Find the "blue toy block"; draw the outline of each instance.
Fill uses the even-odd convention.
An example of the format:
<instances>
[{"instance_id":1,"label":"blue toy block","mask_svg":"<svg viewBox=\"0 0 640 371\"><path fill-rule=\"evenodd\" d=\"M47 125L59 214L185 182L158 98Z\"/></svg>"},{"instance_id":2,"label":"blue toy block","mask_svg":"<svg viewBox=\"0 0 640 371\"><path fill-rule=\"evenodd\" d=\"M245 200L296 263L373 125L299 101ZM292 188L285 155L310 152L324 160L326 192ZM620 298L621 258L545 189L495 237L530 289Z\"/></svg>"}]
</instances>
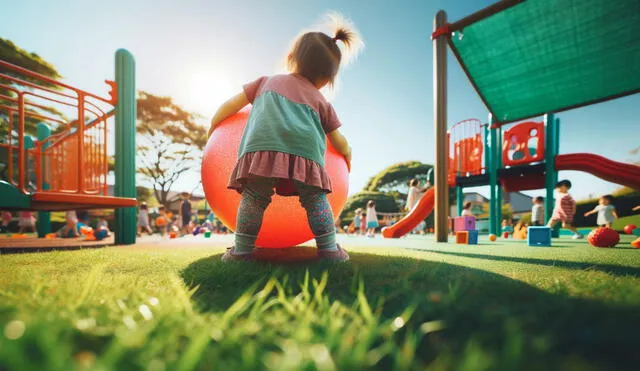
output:
<instances>
[{"instance_id":1,"label":"blue toy block","mask_svg":"<svg viewBox=\"0 0 640 371\"><path fill-rule=\"evenodd\" d=\"M552 229L548 227L544 226L528 226L527 241L529 246L551 246L552 233Z\"/></svg>"},{"instance_id":2,"label":"blue toy block","mask_svg":"<svg viewBox=\"0 0 640 371\"><path fill-rule=\"evenodd\" d=\"M478 243L478 231L476 230L472 230L468 231L468 244L471 245L477 245Z\"/></svg>"}]
</instances>

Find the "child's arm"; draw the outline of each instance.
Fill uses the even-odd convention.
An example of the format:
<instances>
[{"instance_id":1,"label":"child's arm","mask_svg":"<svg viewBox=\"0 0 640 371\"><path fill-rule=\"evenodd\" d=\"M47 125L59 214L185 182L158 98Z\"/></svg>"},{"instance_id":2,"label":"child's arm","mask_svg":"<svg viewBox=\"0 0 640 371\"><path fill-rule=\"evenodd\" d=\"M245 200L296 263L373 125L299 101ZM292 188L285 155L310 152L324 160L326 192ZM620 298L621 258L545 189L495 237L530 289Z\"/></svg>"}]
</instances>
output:
<instances>
[{"instance_id":1,"label":"child's arm","mask_svg":"<svg viewBox=\"0 0 640 371\"><path fill-rule=\"evenodd\" d=\"M612 215L613 215L615 219L618 219L619 217L615 209L615 207L612 211Z\"/></svg>"},{"instance_id":2,"label":"child's arm","mask_svg":"<svg viewBox=\"0 0 640 371\"><path fill-rule=\"evenodd\" d=\"M586 217L593 214L597 212L597 210L595 209L592 210L587 212L583 215Z\"/></svg>"},{"instance_id":3,"label":"child's arm","mask_svg":"<svg viewBox=\"0 0 640 371\"><path fill-rule=\"evenodd\" d=\"M211 126L208 133L208 136L211 136L216 127L219 123L237 112L250 103L244 91L239 93L228 100L220 106L211 121Z\"/></svg>"},{"instance_id":4,"label":"child's arm","mask_svg":"<svg viewBox=\"0 0 640 371\"><path fill-rule=\"evenodd\" d=\"M351 148L348 143L346 139L338 129L332 131L327 135L332 146L341 154L345 157L349 171L351 170Z\"/></svg>"},{"instance_id":5,"label":"child's arm","mask_svg":"<svg viewBox=\"0 0 640 371\"><path fill-rule=\"evenodd\" d=\"M636 211L640 210L640 205L637 206L632 209L632 211Z\"/></svg>"}]
</instances>

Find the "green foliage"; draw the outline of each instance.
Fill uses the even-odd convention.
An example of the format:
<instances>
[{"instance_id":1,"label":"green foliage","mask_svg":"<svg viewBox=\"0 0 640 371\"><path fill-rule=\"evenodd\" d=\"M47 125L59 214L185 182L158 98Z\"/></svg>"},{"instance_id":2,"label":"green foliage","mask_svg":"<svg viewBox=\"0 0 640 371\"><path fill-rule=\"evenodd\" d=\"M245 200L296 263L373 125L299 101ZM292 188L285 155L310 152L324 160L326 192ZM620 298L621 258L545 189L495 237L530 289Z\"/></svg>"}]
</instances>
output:
<instances>
[{"instance_id":1,"label":"green foliage","mask_svg":"<svg viewBox=\"0 0 640 371\"><path fill-rule=\"evenodd\" d=\"M398 163L390 166L380 172L371 178L365 186L363 190L370 191L379 191L384 192L396 190L406 194L409 181L414 178L418 178L424 184L427 179L427 174L433 167L433 165L422 163L418 161L408 161L410 162Z\"/></svg>"},{"instance_id":2,"label":"green foliage","mask_svg":"<svg viewBox=\"0 0 640 371\"><path fill-rule=\"evenodd\" d=\"M36 54L28 52L22 49L9 40L0 37L0 59L7 62L40 74L53 79L59 79L62 77L53 65ZM58 89L58 86L39 79L23 75L7 68L0 67L0 74L5 74L14 77L49 88ZM27 107L27 111L46 115L66 121L65 116L60 112L52 107L39 108ZM9 118L8 114L4 109L0 113L0 141L4 141L7 139ZM29 135L36 135L36 125L41 121L27 116L25 119L25 132ZM13 91L0 87L0 95L15 99L16 95ZM16 107L17 104L7 99L0 98L0 104ZM0 84L12 85L14 84L4 79L0 78ZM14 125L17 125L17 114L14 118Z\"/></svg>"},{"instance_id":3,"label":"green foliage","mask_svg":"<svg viewBox=\"0 0 640 371\"><path fill-rule=\"evenodd\" d=\"M7 62L32 71L44 75L53 79L59 79L63 77L60 74L52 64L45 60L35 53L30 53L19 47L9 40L8 39L0 38L0 59ZM27 81L50 86L52 85L30 77L25 77L21 75L17 75L12 71L0 67L0 73L4 73L16 77L27 79Z\"/></svg>"},{"instance_id":4,"label":"green foliage","mask_svg":"<svg viewBox=\"0 0 640 371\"><path fill-rule=\"evenodd\" d=\"M137 103L137 116L138 121L136 129L139 135L138 156L139 161L138 172L152 182L156 199L163 205L168 206L169 201L168 196L171 189L184 173L191 170L199 153L204 147L206 143L206 130L195 122L196 115L186 111L172 101L171 97L160 97L144 92L139 92Z\"/></svg>"},{"instance_id":5,"label":"green foliage","mask_svg":"<svg viewBox=\"0 0 640 371\"><path fill-rule=\"evenodd\" d=\"M400 211L397 200L393 194L380 192L362 191L349 197L340 215L340 217L342 224L349 223L352 221L355 210L359 208L366 209L366 205L369 200L373 200L376 204L376 210L379 212L396 212Z\"/></svg>"}]
</instances>

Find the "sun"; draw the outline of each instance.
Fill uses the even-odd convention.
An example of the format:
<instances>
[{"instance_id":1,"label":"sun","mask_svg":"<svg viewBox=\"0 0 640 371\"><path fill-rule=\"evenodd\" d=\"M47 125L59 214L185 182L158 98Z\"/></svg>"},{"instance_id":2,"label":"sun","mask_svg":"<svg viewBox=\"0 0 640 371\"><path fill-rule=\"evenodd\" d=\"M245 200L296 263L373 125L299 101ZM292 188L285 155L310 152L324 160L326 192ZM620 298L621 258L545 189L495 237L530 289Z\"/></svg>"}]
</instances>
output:
<instances>
[{"instance_id":1,"label":"sun","mask_svg":"<svg viewBox=\"0 0 640 371\"><path fill-rule=\"evenodd\" d=\"M193 72L189 74L185 86L185 99L184 104L191 110L208 117L212 116L220 105L239 91L241 87L234 83L229 73L225 71L207 70Z\"/></svg>"}]
</instances>

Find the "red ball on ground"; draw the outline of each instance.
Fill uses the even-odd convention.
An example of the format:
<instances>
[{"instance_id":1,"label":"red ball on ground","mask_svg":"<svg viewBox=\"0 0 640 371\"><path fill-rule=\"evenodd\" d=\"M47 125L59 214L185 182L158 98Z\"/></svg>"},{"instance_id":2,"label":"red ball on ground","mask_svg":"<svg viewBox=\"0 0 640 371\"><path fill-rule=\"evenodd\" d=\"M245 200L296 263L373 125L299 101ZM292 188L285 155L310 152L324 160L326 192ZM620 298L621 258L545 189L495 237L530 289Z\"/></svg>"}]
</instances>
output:
<instances>
[{"instance_id":1,"label":"red ball on ground","mask_svg":"<svg viewBox=\"0 0 640 371\"><path fill-rule=\"evenodd\" d=\"M592 246L597 247L606 248L610 247L614 247L620 242L620 236L615 230L605 227L595 229L589 233L588 237L588 241Z\"/></svg>"},{"instance_id":2,"label":"red ball on ground","mask_svg":"<svg viewBox=\"0 0 640 371\"><path fill-rule=\"evenodd\" d=\"M631 224L624 226L624 233L628 234L632 234L634 229L636 229L636 225Z\"/></svg>"},{"instance_id":3,"label":"red ball on ground","mask_svg":"<svg viewBox=\"0 0 640 371\"><path fill-rule=\"evenodd\" d=\"M509 238L509 232L503 232L502 237L506 239Z\"/></svg>"},{"instance_id":4,"label":"red ball on ground","mask_svg":"<svg viewBox=\"0 0 640 371\"><path fill-rule=\"evenodd\" d=\"M229 179L237 160L237 155L241 138L249 115L249 110L242 111L221 122L209 139L204 151L201 173L203 186L207 200L216 216L231 230L235 230L237 212L240 199L240 194L233 190L226 189ZM284 197L275 195L265 214L262 227L256 242L258 247L274 248L291 247L306 242L314 237L309 227L305 210L300 206L298 197ZM327 141L327 151L325 157L325 169L331 180L333 192L327 196L335 218L339 215L346 201L348 193L348 170L344 157L335 151Z\"/></svg>"}]
</instances>

